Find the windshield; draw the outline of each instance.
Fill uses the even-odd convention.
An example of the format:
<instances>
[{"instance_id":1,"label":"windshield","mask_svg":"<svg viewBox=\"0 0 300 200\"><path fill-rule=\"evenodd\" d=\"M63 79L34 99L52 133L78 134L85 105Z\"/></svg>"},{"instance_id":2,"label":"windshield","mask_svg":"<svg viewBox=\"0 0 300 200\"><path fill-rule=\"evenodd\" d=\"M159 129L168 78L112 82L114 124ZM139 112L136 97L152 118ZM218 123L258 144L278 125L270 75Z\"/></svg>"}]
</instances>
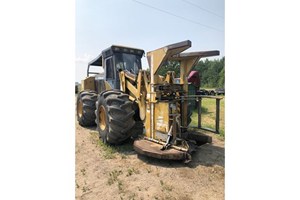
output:
<instances>
[{"instance_id":1,"label":"windshield","mask_svg":"<svg viewBox=\"0 0 300 200\"><path fill-rule=\"evenodd\" d=\"M141 69L141 57L137 55L124 53L115 53L115 65L118 70L120 69L123 70L127 70L132 73L137 74L138 74L139 69Z\"/></svg>"}]
</instances>

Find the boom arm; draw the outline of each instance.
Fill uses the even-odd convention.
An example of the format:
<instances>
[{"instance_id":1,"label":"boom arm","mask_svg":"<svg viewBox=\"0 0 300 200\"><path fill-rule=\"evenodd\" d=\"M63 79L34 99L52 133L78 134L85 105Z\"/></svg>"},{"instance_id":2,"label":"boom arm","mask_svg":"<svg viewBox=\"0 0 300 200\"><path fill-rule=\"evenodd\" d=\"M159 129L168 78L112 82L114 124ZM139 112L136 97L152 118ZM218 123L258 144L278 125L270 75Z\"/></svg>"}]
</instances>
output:
<instances>
[{"instance_id":1,"label":"boom arm","mask_svg":"<svg viewBox=\"0 0 300 200\"><path fill-rule=\"evenodd\" d=\"M157 72L164 62L170 58L172 56L178 54L191 47L191 41L187 40L182 42L181 42L166 46L156 50L148 52L147 55L147 57L151 72L151 75L156 75L157 73Z\"/></svg>"}]
</instances>

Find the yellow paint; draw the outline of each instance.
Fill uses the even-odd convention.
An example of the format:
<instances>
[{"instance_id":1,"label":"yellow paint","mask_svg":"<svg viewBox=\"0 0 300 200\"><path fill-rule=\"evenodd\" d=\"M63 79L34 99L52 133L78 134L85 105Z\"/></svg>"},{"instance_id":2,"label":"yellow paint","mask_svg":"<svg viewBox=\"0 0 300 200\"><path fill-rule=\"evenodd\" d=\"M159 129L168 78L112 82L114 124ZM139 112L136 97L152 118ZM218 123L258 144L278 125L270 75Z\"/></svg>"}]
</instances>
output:
<instances>
[{"instance_id":1,"label":"yellow paint","mask_svg":"<svg viewBox=\"0 0 300 200\"><path fill-rule=\"evenodd\" d=\"M120 83L120 90L124 92L126 92L125 81L126 83L124 71L122 71L119 73Z\"/></svg>"},{"instance_id":2,"label":"yellow paint","mask_svg":"<svg viewBox=\"0 0 300 200\"><path fill-rule=\"evenodd\" d=\"M81 91L86 90L95 90L95 77L89 77L85 78L85 79L81 81L81 87L82 85L81 90Z\"/></svg>"},{"instance_id":3,"label":"yellow paint","mask_svg":"<svg viewBox=\"0 0 300 200\"><path fill-rule=\"evenodd\" d=\"M150 126L150 105L148 102L146 105L146 117L144 121L144 124L146 132L146 136L150 138L151 137Z\"/></svg>"},{"instance_id":4,"label":"yellow paint","mask_svg":"<svg viewBox=\"0 0 300 200\"><path fill-rule=\"evenodd\" d=\"M196 63L199 59L198 57L190 57L192 58L185 59L181 61L180 68L180 84L183 84L184 96L187 97L188 95L188 83L187 78L189 73L192 68ZM186 99L183 103L182 110L182 116L183 124L181 124L185 127L187 127L187 123L188 107L188 102Z\"/></svg>"},{"instance_id":5,"label":"yellow paint","mask_svg":"<svg viewBox=\"0 0 300 200\"><path fill-rule=\"evenodd\" d=\"M156 104L155 105L155 128L156 126L155 130L157 130L161 132L163 132L167 134L169 130L169 103L167 102L160 102Z\"/></svg>"},{"instance_id":6,"label":"yellow paint","mask_svg":"<svg viewBox=\"0 0 300 200\"><path fill-rule=\"evenodd\" d=\"M134 86L128 81L126 81L126 88L135 96L133 97L137 97L135 98L139 97L139 93L138 95L137 90L135 87L136 86Z\"/></svg>"},{"instance_id":7,"label":"yellow paint","mask_svg":"<svg viewBox=\"0 0 300 200\"><path fill-rule=\"evenodd\" d=\"M100 106L98 117L99 115L99 126L102 131L103 131L105 130L107 125L106 122L106 113L105 109L103 105L101 105L101 108Z\"/></svg>"},{"instance_id":8,"label":"yellow paint","mask_svg":"<svg viewBox=\"0 0 300 200\"><path fill-rule=\"evenodd\" d=\"M112 88L110 84L106 81L104 81L105 85L105 89L107 90L111 90Z\"/></svg>"}]
</instances>

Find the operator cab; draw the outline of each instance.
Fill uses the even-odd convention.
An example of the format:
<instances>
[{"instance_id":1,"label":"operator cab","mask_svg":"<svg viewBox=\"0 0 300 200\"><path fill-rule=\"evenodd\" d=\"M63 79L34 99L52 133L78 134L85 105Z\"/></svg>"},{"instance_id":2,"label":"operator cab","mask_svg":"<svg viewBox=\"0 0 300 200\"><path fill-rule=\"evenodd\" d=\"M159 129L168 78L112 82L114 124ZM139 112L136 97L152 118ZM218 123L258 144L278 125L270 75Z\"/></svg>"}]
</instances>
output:
<instances>
[{"instance_id":1,"label":"operator cab","mask_svg":"<svg viewBox=\"0 0 300 200\"><path fill-rule=\"evenodd\" d=\"M112 46L102 51L102 53L88 64L87 75L95 74L96 86L96 90L99 92L105 90L105 85L104 81L109 84L112 89L120 89L119 72L125 70L129 71L129 72L137 75L140 69L142 69L141 63L141 59L144 54L144 50L128 47L112 45ZM90 71L90 66L102 66L104 70L104 75L103 73L93 72Z\"/></svg>"}]
</instances>

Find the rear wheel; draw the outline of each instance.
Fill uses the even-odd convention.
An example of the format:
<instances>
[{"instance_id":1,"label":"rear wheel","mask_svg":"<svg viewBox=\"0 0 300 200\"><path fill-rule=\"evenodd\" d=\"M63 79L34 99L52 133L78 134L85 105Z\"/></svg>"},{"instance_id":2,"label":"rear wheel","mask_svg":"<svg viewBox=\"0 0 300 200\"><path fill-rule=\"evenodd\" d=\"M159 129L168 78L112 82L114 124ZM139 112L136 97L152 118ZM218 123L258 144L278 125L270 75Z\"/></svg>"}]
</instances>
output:
<instances>
[{"instance_id":1,"label":"rear wheel","mask_svg":"<svg viewBox=\"0 0 300 200\"><path fill-rule=\"evenodd\" d=\"M94 91L90 90L86 90L79 93L77 97L77 110L76 108L77 114L77 119L80 125L85 127L87 126L91 126L95 125L95 118L96 118L95 114L97 97L97 93Z\"/></svg>"},{"instance_id":2,"label":"rear wheel","mask_svg":"<svg viewBox=\"0 0 300 200\"><path fill-rule=\"evenodd\" d=\"M130 130L134 127L135 123L133 117L135 113L133 107L133 103L129 100L129 96L121 91L116 91L112 90L103 92L99 95L98 100L96 104L96 122L100 137L101 137L104 143L115 144L120 144L130 137L132 134Z\"/></svg>"}]
</instances>

